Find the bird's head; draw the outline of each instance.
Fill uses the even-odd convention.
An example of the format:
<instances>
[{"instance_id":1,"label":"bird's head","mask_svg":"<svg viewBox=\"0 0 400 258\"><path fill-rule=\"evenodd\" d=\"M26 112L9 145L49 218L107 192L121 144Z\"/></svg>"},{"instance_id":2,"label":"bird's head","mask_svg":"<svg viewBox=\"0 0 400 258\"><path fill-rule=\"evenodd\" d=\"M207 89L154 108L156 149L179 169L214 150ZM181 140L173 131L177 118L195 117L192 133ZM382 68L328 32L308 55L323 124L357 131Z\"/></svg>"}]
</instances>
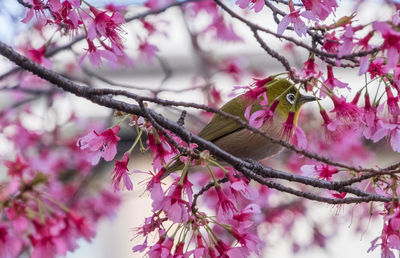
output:
<instances>
[{"instance_id":1,"label":"bird's head","mask_svg":"<svg viewBox=\"0 0 400 258\"><path fill-rule=\"evenodd\" d=\"M315 101L317 97L311 96L302 95L299 91L294 85L294 84L285 79L274 79L266 85L267 89L266 93L268 100L269 106L276 104L275 114L285 121L290 111L294 111L296 119L302 105L308 102ZM280 102L277 105L276 101Z\"/></svg>"}]
</instances>

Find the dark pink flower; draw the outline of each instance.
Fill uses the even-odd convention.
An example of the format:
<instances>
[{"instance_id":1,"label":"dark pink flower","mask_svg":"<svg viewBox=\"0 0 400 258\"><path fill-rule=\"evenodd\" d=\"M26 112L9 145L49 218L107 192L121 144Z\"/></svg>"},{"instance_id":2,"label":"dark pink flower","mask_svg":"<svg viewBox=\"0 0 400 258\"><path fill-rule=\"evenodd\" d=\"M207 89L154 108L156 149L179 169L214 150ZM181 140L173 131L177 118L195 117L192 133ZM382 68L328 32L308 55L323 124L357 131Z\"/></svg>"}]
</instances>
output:
<instances>
[{"instance_id":1,"label":"dark pink flower","mask_svg":"<svg viewBox=\"0 0 400 258\"><path fill-rule=\"evenodd\" d=\"M339 98L334 95L331 98L333 102L334 106L334 110L330 111L336 113L336 119L339 119L346 123L350 123L353 124L360 119L361 110L355 105L352 103L345 102L347 100L343 98Z\"/></svg>"},{"instance_id":2,"label":"dark pink flower","mask_svg":"<svg viewBox=\"0 0 400 258\"><path fill-rule=\"evenodd\" d=\"M300 126L295 126L293 135L291 139L291 143L301 149L306 149L308 144L307 138L305 133Z\"/></svg>"},{"instance_id":3,"label":"dark pink flower","mask_svg":"<svg viewBox=\"0 0 400 258\"><path fill-rule=\"evenodd\" d=\"M203 11L210 15L212 19L212 20L216 20L218 17L219 13L217 5L214 1L208 0L203 1L190 3L189 2L187 6L190 8L192 16L195 17L202 11Z\"/></svg>"},{"instance_id":4,"label":"dark pink flower","mask_svg":"<svg viewBox=\"0 0 400 258\"><path fill-rule=\"evenodd\" d=\"M35 62L42 65L48 69L51 69L52 64L51 64L50 60L45 57L46 51L46 45L43 45L41 48L37 49L32 49L28 50L28 54L27 56Z\"/></svg>"},{"instance_id":5,"label":"dark pink flower","mask_svg":"<svg viewBox=\"0 0 400 258\"><path fill-rule=\"evenodd\" d=\"M54 16L55 22L56 24L60 24L62 23L67 26L68 26L69 29L74 30L78 28L79 24L82 24L82 21L79 16L73 8L74 7L78 9L80 5L80 1L78 1L78 6L76 2L66 0L61 4L57 3L57 5L54 4L50 6L52 10L52 15Z\"/></svg>"},{"instance_id":6,"label":"dark pink flower","mask_svg":"<svg viewBox=\"0 0 400 258\"><path fill-rule=\"evenodd\" d=\"M20 155L17 155L15 161L4 161L4 165L8 168L8 175L12 177L17 177L22 178L23 174L23 173L29 166L29 165L22 161L22 159Z\"/></svg>"},{"instance_id":7,"label":"dark pink flower","mask_svg":"<svg viewBox=\"0 0 400 258\"><path fill-rule=\"evenodd\" d=\"M331 32L333 33L329 33L325 34L325 39L323 45L323 49L330 53L336 53L338 50L340 46L339 40L340 39L335 36L335 31Z\"/></svg>"},{"instance_id":8,"label":"dark pink flower","mask_svg":"<svg viewBox=\"0 0 400 258\"><path fill-rule=\"evenodd\" d=\"M329 181L331 180L333 175L339 172L339 170L335 167L330 166L325 164L320 164L316 165L305 165L301 167L301 172L302 170L303 175L310 176L317 175L319 178L324 179Z\"/></svg>"},{"instance_id":9,"label":"dark pink flower","mask_svg":"<svg viewBox=\"0 0 400 258\"><path fill-rule=\"evenodd\" d=\"M387 73L388 73L389 69L384 65L384 60L381 58L377 58L369 64L368 70L367 70L370 74L371 79L375 78L377 76L381 76Z\"/></svg>"},{"instance_id":10,"label":"dark pink flower","mask_svg":"<svg viewBox=\"0 0 400 258\"><path fill-rule=\"evenodd\" d=\"M149 133L148 136L147 145L148 143L148 149L152 150L153 156L153 167L158 170L162 170L164 164L168 163L169 162L171 158L173 158L176 153L175 149L173 148L167 140L162 133L157 133L157 135L152 134L154 133Z\"/></svg>"},{"instance_id":11,"label":"dark pink flower","mask_svg":"<svg viewBox=\"0 0 400 258\"><path fill-rule=\"evenodd\" d=\"M294 125L294 121L295 113L291 111L290 111L287 118L285 122L283 122L281 132L281 137L286 140L291 140L293 135L294 129L296 126Z\"/></svg>"},{"instance_id":12,"label":"dark pink flower","mask_svg":"<svg viewBox=\"0 0 400 258\"><path fill-rule=\"evenodd\" d=\"M115 12L110 16L104 11L102 12L90 5L90 10L95 16L94 20L88 29L88 33L87 38L92 41L97 37L97 33L104 38L109 39L113 47L114 48L118 48L120 51L124 48L122 44L122 40L119 34L123 32L121 26L125 21L123 17L119 12Z\"/></svg>"},{"instance_id":13,"label":"dark pink flower","mask_svg":"<svg viewBox=\"0 0 400 258\"><path fill-rule=\"evenodd\" d=\"M119 191L124 188L128 190L132 190L133 189L133 185L130 178L128 173L129 171L127 166L128 166L130 154L129 152L126 152L120 161L115 161L115 167L113 171L112 172L112 182L114 190L115 191ZM123 183L121 184L122 179Z\"/></svg>"},{"instance_id":14,"label":"dark pink flower","mask_svg":"<svg viewBox=\"0 0 400 258\"><path fill-rule=\"evenodd\" d=\"M300 73L300 75L302 79L319 78L322 76L322 72L318 65L315 63L315 59L312 57L310 57L303 65L303 67Z\"/></svg>"},{"instance_id":15,"label":"dark pink flower","mask_svg":"<svg viewBox=\"0 0 400 258\"><path fill-rule=\"evenodd\" d=\"M78 139L77 145L81 150L87 149L94 154L91 160L91 164L97 164L101 156L107 161L111 161L115 156L117 152L117 143L120 139L117 135L118 131L120 130L120 126L116 126L111 129L109 129L99 134L94 130L82 138Z\"/></svg>"}]
</instances>

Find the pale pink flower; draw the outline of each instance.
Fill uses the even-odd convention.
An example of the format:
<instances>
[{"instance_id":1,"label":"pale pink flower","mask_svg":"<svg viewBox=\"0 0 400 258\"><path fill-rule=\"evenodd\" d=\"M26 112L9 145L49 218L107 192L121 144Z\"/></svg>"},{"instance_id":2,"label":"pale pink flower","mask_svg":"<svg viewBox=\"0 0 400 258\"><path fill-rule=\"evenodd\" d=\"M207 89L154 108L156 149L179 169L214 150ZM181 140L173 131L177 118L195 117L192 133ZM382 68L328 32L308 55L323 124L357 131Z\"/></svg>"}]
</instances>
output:
<instances>
[{"instance_id":1,"label":"pale pink flower","mask_svg":"<svg viewBox=\"0 0 400 258\"><path fill-rule=\"evenodd\" d=\"M217 194L218 198L217 209L217 217L218 221L223 222L233 218L232 217L237 210L233 202L231 201L233 197L230 192L224 192L220 187L216 187Z\"/></svg>"},{"instance_id":2,"label":"pale pink flower","mask_svg":"<svg viewBox=\"0 0 400 258\"><path fill-rule=\"evenodd\" d=\"M255 9L253 10L257 13L261 11L265 5L265 4L264 0L236 0L236 2L235 2L239 7L243 9L247 9L250 5L250 9Z\"/></svg>"},{"instance_id":3,"label":"pale pink flower","mask_svg":"<svg viewBox=\"0 0 400 258\"><path fill-rule=\"evenodd\" d=\"M102 58L106 59L112 63L117 63L117 59L116 54L106 49L100 49L96 47L92 40L87 39L88 47L87 52L83 55L81 57L78 63L80 67L81 66L83 62L87 55L88 55L90 63L93 65L98 66L102 63Z\"/></svg>"},{"instance_id":4,"label":"pale pink flower","mask_svg":"<svg viewBox=\"0 0 400 258\"><path fill-rule=\"evenodd\" d=\"M148 63L151 63L154 59L156 57L156 53L159 51L158 47L148 42L148 40L144 40L143 42L141 39L139 46L139 56L140 58Z\"/></svg>"},{"instance_id":5,"label":"pale pink flower","mask_svg":"<svg viewBox=\"0 0 400 258\"><path fill-rule=\"evenodd\" d=\"M77 145L81 150L87 149L95 155L91 158L91 162L93 165L98 163L101 156L107 161L111 161L115 156L117 152L117 142L121 139L117 135L118 131L120 130L120 126L116 126L111 129L109 129L99 134L94 130L85 136L77 140Z\"/></svg>"},{"instance_id":6,"label":"pale pink flower","mask_svg":"<svg viewBox=\"0 0 400 258\"><path fill-rule=\"evenodd\" d=\"M400 44L400 32L395 31L392 27L392 26L385 22L381 22L375 21L373 24L373 28L381 33L384 40L384 42L382 46L382 50L386 50L387 64L388 69L395 68L397 65L399 60Z\"/></svg>"},{"instance_id":7,"label":"pale pink flower","mask_svg":"<svg viewBox=\"0 0 400 258\"><path fill-rule=\"evenodd\" d=\"M294 10L294 6L292 1L289 1L289 3L290 13L289 13L283 17L278 25L277 32L281 36L286 29L291 23L293 26L294 30L299 37L304 36L307 34L307 27L300 17L304 17L310 19L315 20L315 18L311 11L305 11L301 13L300 14L300 9Z\"/></svg>"}]
</instances>

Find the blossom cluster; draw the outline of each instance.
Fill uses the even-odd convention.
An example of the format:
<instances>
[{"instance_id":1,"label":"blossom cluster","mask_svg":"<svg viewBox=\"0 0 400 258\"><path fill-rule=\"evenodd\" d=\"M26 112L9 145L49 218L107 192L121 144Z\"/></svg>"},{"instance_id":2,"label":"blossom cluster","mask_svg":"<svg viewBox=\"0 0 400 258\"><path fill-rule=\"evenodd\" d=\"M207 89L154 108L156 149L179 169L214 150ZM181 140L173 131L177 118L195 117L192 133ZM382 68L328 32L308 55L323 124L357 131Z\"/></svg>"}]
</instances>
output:
<instances>
[{"instance_id":1,"label":"blossom cluster","mask_svg":"<svg viewBox=\"0 0 400 258\"><path fill-rule=\"evenodd\" d=\"M0 257L17 257L26 252L30 253L32 257L54 257L58 255L64 255L68 252L73 251L78 247L78 240L83 239L90 242L96 234L96 226L100 219L112 216L119 205L121 198L105 187L94 189L92 194L87 193L86 178L93 176L93 166L89 161L89 156L81 152L76 146L76 135L61 134L60 127L54 127L51 131L34 130L30 129L20 122L19 118L31 113L30 108L25 106L21 111L9 110L0 113L0 130L2 134L2 140L11 143L16 156L1 157L2 169L8 175L7 180L1 181L0 196L0 213L2 217L0 224ZM72 116L67 124L76 124L79 122Z\"/></svg>"}]
</instances>

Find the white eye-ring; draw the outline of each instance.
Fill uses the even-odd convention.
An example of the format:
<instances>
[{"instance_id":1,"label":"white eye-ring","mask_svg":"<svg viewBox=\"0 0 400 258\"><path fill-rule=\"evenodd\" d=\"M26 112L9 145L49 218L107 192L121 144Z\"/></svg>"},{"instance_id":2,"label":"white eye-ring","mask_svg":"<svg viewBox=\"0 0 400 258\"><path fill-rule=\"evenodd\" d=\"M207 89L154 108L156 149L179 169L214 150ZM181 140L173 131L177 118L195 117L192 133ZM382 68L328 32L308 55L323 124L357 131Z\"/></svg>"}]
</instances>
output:
<instances>
[{"instance_id":1,"label":"white eye-ring","mask_svg":"<svg viewBox=\"0 0 400 258\"><path fill-rule=\"evenodd\" d=\"M286 95L286 97L287 101L291 104L293 104L295 100L295 95L292 93L290 93Z\"/></svg>"}]
</instances>

